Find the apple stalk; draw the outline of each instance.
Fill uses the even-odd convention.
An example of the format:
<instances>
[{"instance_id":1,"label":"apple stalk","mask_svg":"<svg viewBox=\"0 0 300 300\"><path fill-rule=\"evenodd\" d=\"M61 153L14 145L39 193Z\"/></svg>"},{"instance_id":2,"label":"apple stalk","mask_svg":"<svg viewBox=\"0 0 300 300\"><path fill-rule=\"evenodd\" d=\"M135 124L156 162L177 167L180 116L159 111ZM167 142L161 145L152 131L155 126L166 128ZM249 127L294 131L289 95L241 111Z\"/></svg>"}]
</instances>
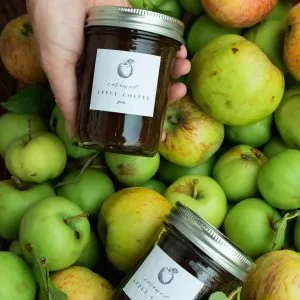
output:
<instances>
[{"instance_id":1,"label":"apple stalk","mask_svg":"<svg viewBox=\"0 0 300 300\"><path fill-rule=\"evenodd\" d=\"M198 198L198 192L199 180L195 179L193 181L194 186L193 189L193 198L196 199Z\"/></svg>"},{"instance_id":2,"label":"apple stalk","mask_svg":"<svg viewBox=\"0 0 300 300\"><path fill-rule=\"evenodd\" d=\"M68 224L73 221L81 218L88 218L89 216L89 214L87 213L83 213L78 215L68 217L64 219L65 224Z\"/></svg>"}]
</instances>

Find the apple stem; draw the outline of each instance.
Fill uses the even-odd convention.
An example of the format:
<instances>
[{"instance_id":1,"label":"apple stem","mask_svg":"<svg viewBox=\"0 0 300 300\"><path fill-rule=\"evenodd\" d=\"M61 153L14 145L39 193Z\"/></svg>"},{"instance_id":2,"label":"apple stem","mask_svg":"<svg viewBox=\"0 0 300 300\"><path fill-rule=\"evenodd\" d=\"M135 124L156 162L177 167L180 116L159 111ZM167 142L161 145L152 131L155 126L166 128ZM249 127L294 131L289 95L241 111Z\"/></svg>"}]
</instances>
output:
<instances>
[{"instance_id":1,"label":"apple stem","mask_svg":"<svg viewBox=\"0 0 300 300\"><path fill-rule=\"evenodd\" d=\"M64 221L66 224L71 222L76 219L83 218L88 218L89 216L89 214L87 213L82 213L84 214L74 215L76 216L71 216L65 219L64 220Z\"/></svg>"},{"instance_id":2,"label":"apple stem","mask_svg":"<svg viewBox=\"0 0 300 300\"><path fill-rule=\"evenodd\" d=\"M32 120L30 119L28 119L28 134L29 142L32 138Z\"/></svg>"},{"instance_id":3,"label":"apple stem","mask_svg":"<svg viewBox=\"0 0 300 300\"><path fill-rule=\"evenodd\" d=\"M198 193L198 188L199 180L195 179L193 181L194 186L193 189L193 198L195 198L196 200Z\"/></svg>"},{"instance_id":4,"label":"apple stem","mask_svg":"<svg viewBox=\"0 0 300 300\"><path fill-rule=\"evenodd\" d=\"M27 185L18 178L14 176L11 176L11 178L14 184L18 190L25 190L27 189Z\"/></svg>"}]
</instances>

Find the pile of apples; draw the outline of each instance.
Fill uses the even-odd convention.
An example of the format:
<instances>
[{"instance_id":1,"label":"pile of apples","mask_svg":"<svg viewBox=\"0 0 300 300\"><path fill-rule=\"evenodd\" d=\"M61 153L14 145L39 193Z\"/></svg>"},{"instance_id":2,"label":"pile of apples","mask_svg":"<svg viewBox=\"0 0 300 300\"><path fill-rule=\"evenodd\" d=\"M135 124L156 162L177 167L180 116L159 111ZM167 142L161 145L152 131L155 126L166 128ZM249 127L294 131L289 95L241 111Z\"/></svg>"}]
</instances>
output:
<instances>
[{"instance_id":1,"label":"pile of apples","mask_svg":"<svg viewBox=\"0 0 300 300\"><path fill-rule=\"evenodd\" d=\"M188 94L181 99L168 105L159 151L153 158L100 152L81 148L77 140L67 134L62 113L55 103L35 51L34 36L27 14L9 22L0 36L1 59L7 70L23 87L2 105L7 110L0 118L0 154L9 173L9 178L0 181L0 237L3 241L0 253L0 300L63 299L112 299L115 288L123 277L130 271L149 249L163 225L166 213L179 201L225 234L237 247L256 260L256 267L241 288L241 299L298 299L300 291L297 279L300 275L300 131L300 38L300 5L283 0L242 1L192 0L129 1L133 6L165 13L180 18L187 19L186 43L193 68L189 75L179 79L188 86Z\"/></svg>"}]
</instances>

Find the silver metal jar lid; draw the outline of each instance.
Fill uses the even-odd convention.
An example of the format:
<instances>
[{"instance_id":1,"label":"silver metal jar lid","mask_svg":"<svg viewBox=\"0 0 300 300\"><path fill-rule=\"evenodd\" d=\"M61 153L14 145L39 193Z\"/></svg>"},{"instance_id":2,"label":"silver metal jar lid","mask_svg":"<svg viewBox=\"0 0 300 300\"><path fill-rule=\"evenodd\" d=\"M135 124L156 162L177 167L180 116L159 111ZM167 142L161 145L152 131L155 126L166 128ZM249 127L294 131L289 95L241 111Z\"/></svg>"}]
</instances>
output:
<instances>
[{"instance_id":1,"label":"silver metal jar lid","mask_svg":"<svg viewBox=\"0 0 300 300\"><path fill-rule=\"evenodd\" d=\"M175 227L180 232L193 244L201 250L227 271L240 280L244 282L249 272L255 265L254 261L249 257L247 256L231 243L227 237L196 214L191 210L180 203L178 201L175 207L171 209L171 213L167 216L167 223Z\"/></svg>"},{"instance_id":2,"label":"silver metal jar lid","mask_svg":"<svg viewBox=\"0 0 300 300\"><path fill-rule=\"evenodd\" d=\"M180 42L183 43L184 23L177 19L163 14L145 10L127 7L113 6L94 6L88 12L87 23L86 27L93 26L110 26L134 29L153 33L168 37Z\"/></svg>"}]
</instances>

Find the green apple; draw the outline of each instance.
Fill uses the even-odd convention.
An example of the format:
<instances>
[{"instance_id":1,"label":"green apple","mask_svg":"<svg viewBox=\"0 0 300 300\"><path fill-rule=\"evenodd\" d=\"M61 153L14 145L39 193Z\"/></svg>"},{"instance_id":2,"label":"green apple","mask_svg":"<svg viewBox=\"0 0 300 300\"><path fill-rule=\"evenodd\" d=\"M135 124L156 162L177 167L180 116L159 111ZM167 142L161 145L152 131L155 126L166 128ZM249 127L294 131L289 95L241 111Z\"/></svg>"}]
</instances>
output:
<instances>
[{"instance_id":1,"label":"green apple","mask_svg":"<svg viewBox=\"0 0 300 300\"><path fill-rule=\"evenodd\" d=\"M31 132L47 131L47 127L46 123L41 116L34 114L23 114L11 113L10 112L3 114L0 118L0 153L3 157L6 151L11 144L13 142L28 133L30 127Z\"/></svg>"},{"instance_id":2,"label":"green apple","mask_svg":"<svg viewBox=\"0 0 300 300\"><path fill-rule=\"evenodd\" d=\"M195 54L191 61L192 68L189 74L189 80L194 101L209 115L223 124L239 126L246 125L259 121L266 117L275 111L279 104L283 96L285 85L283 73L277 68L272 63L259 47L242 36L235 34L226 34L215 38L211 41L203 48Z\"/></svg>"},{"instance_id":3,"label":"green apple","mask_svg":"<svg viewBox=\"0 0 300 300\"><path fill-rule=\"evenodd\" d=\"M224 225L225 234L234 244L251 257L256 258L262 255L275 249L279 249L283 246L285 238L283 234L282 238L278 242L277 246L273 249L276 235L282 218L277 210L260 198L248 198L240 202L233 206L225 218Z\"/></svg>"},{"instance_id":4,"label":"green apple","mask_svg":"<svg viewBox=\"0 0 300 300\"><path fill-rule=\"evenodd\" d=\"M150 10L154 10L155 6L158 6L164 2L166 0L128 0L129 4L135 8L140 9Z\"/></svg>"},{"instance_id":5,"label":"green apple","mask_svg":"<svg viewBox=\"0 0 300 300\"><path fill-rule=\"evenodd\" d=\"M5 164L10 173L15 176L24 181L29 182L41 183L59 176L63 171L65 167L67 159L67 156L65 148L63 144L58 137L51 133L47 132L38 132L31 135L26 135L14 142L8 149L5 156Z\"/></svg>"},{"instance_id":6,"label":"green apple","mask_svg":"<svg viewBox=\"0 0 300 300\"><path fill-rule=\"evenodd\" d=\"M276 127L281 137L285 144L291 148L295 148L300 149L300 130L299 132L300 124L300 94L288 97L284 97L281 103L275 112L275 121Z\"/></svg>"},{"instance_id":7,"label":"green apple","mask_svg":"<svg viewBox=\"0 0 300 300\"><path fill-rule=\"evenodd\" d=\"M228 200L233 202L237 202L247 198L257 196L259 192L257 181L258 175L263 165L266 163L267 159L262 152L257 149L247 145L238 145L233 147L220 156L214 166L213 173L213 177L223 189Z\"/></svg>"},{"instance_id":8,"label":"green apple","mask_svg":"<svg viewBox=\"0 0 300 300\"><path fill-rule=\"evenodd\" d=\"M266 20L278 20L284 23L285 23L287 16L288 13L292 6L291 2L290 2L286 0L277 0L277 2L275 8L269 13L265 19Z\"/></svg>"},{"instance_id":9,"label":"green apple","mask_svg":"<svg viewBox=\"0 0 300 300\"><path fill-rule=\"evenodd\" d=\"M273 114L272 114L261 120L251 124L242 126L225 126L225 134L228 139L234 143L239 144L245 144L254 147L260 147L265 144L271 139L272 133L272 128Z\"/></svg>"},{"instance_id":10,"label":"green apple","mask_svg":"<svg viewBox=\"0 0 300 300\"><path fill-rule=\"evenodd\" d=\"M287 73L287 68L284 63L283 58L283 50L285 27L285 22L280 21L276 20L267 20L261 22L248 30L244 33L244 37L245 37L250 41L256 44L268 57L272 63L280 69L283 73Z\"/></svg>"},{"instance_id":11,"label":"green apple","mask_svg":"<svg viewBox=\"0 0 300 300\"><path fill-rule=\"evenodd\" d=\"M158 153L152 157L147 157L121 154L106 152L105 155L105 161L108 167L111 171L116 177L119 182L127 186L138 186L144 183L152 178L158 170L160 162L160 156Z\"/></svg>"},{"instance_id":12,"label":"green apple","mask_svg":"<svg viewBox=\"0 0 300 300\"><path fill-rule=\"evenodd\" d=\"M23 254L21 246L19 240L14 240L10 243L9 247L9 251L12 252L21 257L23 257Z\"/></svg>"},{"instance_id":13,"label":"green apple","mask_svg":"<svg viewBox=\"0 0 300 300\"><path fill-rule=\"evenodd\" d=\"M46 183L26 185L22 184L18 185L16 181L10 179L6 180L0 181L0 236L1 237L7 240L18 239L19 229L21 220L26 211L34 204L39 201L47 197L55 196L55 193L53 189L50 185Z\"/></svg>"},{"instance_id":14,"label":"green apple","mask_svg":"<svg viewBox=\"0 0 300 300\"><path fill-rule=\"evenodd\" d=\"M83 158L91 156L95 151L96 150L85 149L79 146L79 145L76 139L70 137L67 132L65 128L65 122L62 114L58 106L56 105L53 110L50 119L50 127L51 131L57 135L61 140L65 146L68 156L72 157L73 158Z\"/></svg>"},{"instance_id":15,"label":"green apple","mask_svg":"<svg viewBox=\"0 0 300 300\"><path fill-rule=\"evenodd\" d=\"M181 19L183 12L183 11L182 7L178 4L177 0L165 0L161 2L161 4L154 7L154 11L165 14L178 19Z\"/></svg>"},{"instance_id":16,"label":"green apple","mask_svg":"<svg viewBox=\"0 0 300 300\"><path fill-rule=\"evenodd\" d=\"M187 37L187 47L191 55L194 55L198 51L204 47L209 42L215 38L222 35L231 33L236 34L240 34L241 30L242 29L236 28L225 27L215 22L205 14L203 14L194 22L188 32ZM200 1L197 2L200 4Z\"/></svg>"},{"instance_id":17,"label":"green apple","mask_svg":"<svg viewBox=\"0 0 300 300\"><path fill-rule=\"evenodd\" d=\"M207 160L214 155L221 145L224 138L224 125L215 120L198 107L198 106L188 94L180 100L168 105L163 128L164 134L159 146L159 153L167 160L180 166L187 167L194 167Z\"/></svg>"},{"instance_id":18,"label":"green apple","mask_svg":"<svg viewBox=\"0 0 300 300\"><path fill-rule=\"evenodd\" d=\"M213 179L207 176L187 175L178 179L169 186L165 192L164 196L175 206L176 202L180 202L192 210L206 221L217 228L221 227L227 212L227 200L224 192L218 183Z\"/></svg>"},{"instance_id":19,"label":"green apple","mask_svg":"<svg viewBox=\"0 0 300 300\"><path fill-rule=\"evenodd\" d=\"M201 15L199 14L203 13L203 8L201 4L201 1L197 0L178 0L179 3L187 13L194 15Z\"/></svg>"},{"instance_id":20,"label":"green apple","mask_svg":"<svg viewBox=\"0 0 300 300\"><path fill-rule=\"evenodd\" d=\"M42 200L33 205L24 215L21 221L19 236L21 247L25 257L29 262L33 261L34 257L44 257L47 259L49 271L54 271L66 268L75 263L89 242L90 236L90 225L86 215L82 209L75 203L62 197L49 197Z\"/></svg>"},{"instance_id":21,"label":"green apple","mask_svg":"<svg viewBox=\"0 0 300 300\"><path fill-rule=\"evenodd\" d=\"M295 149L287 149L273 157L262 167L258 177L258 184L260 192L264 199L271 205L276 208L284 210L300 209L300 184L299 186L300 178L300 151Z\"/></svg>"},{"instance_id":22,"label":"green apple","mask_svg":"<svg viewBox=\"0 0 300 300\"><path fill-rule=\"evenodd\" d=\"M0 300L34 300L36 295L36 285L34 276L28 265L17 255L14 253L6 251L0 251Z\"/></svg>"},{"instance_id":23,"label":"green apple","mask_svg":"<svg viewBox=\"0 0 300 300\"><path fill-rule=\"evenodd\" d=\"M87 213L94 215L99 213L100 208L104 200L109 196L115 192L114 184L113 183L109 176L97 169L92 168L88 168L82 172L80 170L72 171L62 178L62 185L57 188L56 192L58 196L64 197L74 202L84 210Z\"/></svg>"},{"instance_id":24,"label":"green apple","mask_svg":"<svg viewBox=\"0 0 300 300\"><path fill-rule=\"evenodd\" d=\"M102 246L100 241L94 232L94 231L91 230L90 234L90 238L88 243L87 245L82 252L80 256L74 264L74 265L78 266L82 266L90 269L93 270L99 265L100 260L103 255L103 251Z\"/></svg>"},{"instance_id":25,"label":"green apple","mask_svg":"<svg viewBox=\"0 0 300 300\"><path fill-rule=\"evenodd\" d=\"M140 185L142 187L151 189L161 194L165 194L164 193L166 189L166 185L162 182L158 180L154 179L151 179L146 182Z\"/></svg>"},{"instance_id":26,"label":"green apple","mask_svg":"<svg viewBox=\"0 0 300 300\"><path fill-rule=\"evenodd\" d=\"M200 163L194 167L185 167L179 166L163 158L161 158L160 166L156 175L158 179L162 181L167 184L171 184L172 183L177 179L183 176L188 175L199 175L210 176L212 172L213 166L216 160L216 156L214 155L205 161Z\"/></svg>"},{"instance_id":27,"label":"green apple","mask_svg":"<svg viewBox=\"0 0 300 300\"><path fill-rule=\"evenodd\" d=\"M101 239L103 241L108 259L116 269L126 273L131 270L136 264L146 253L153 244L163 226L166 215L170 212L172 205L160 194L150 189L141 187L131 187L120 190L106 199L103 204L99 215L98 228Z\"/></svg>"},{"instance_id":28,"label":"green apple","mask_svg":"<svg viewBox=\"0 0 300 300\"><path fill-rule=\"evenodd\" d=\"M285 150L289 149L289 148L282 140L279 136L273 136L269 142L264 146L263 151L264 155L269 159L274 156L280 153Z\"/></svg>"}]
</instances>

